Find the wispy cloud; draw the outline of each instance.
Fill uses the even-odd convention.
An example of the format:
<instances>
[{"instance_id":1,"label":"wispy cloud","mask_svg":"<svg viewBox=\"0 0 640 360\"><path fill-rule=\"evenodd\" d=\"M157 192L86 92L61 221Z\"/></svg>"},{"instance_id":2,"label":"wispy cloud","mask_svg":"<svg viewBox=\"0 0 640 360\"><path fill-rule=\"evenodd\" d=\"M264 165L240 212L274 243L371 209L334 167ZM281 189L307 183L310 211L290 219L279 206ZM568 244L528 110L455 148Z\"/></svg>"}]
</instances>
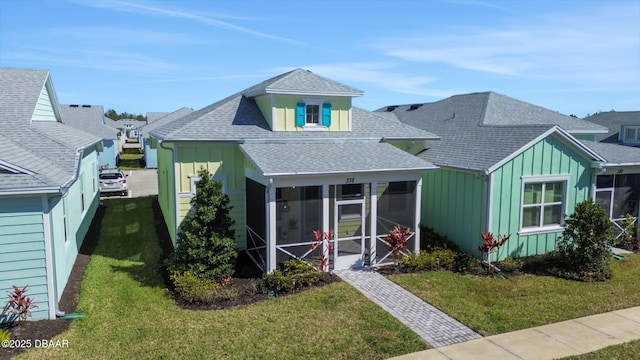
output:
<instances>
[{"instance_id":1,"label":"wispy cloud","mask_svg":"<svg viewBox=\"0 0 640 360\"><path fill-rule=\"evenodd\" d=\"M640 36L640 20L637 15L640 9L636 2L624 2L616 6L601 6L590 9L582 9L582 13L566 13L536 18L522 17L492 28L482 27L456 29L444 35L434 34L401 38L385 38L374 41L371 46L389 56L411 62L439 63L462 69L508 76L547 79L551 78L592 82L597 84L608 83L626 84L637 81L640 71Z\"/></svg>"},{"instance_id":2,"label":"wispy cloud","mask_svg":"<svg viewBox=\"0 0 640 360\"><path fill-rule=\"evenodd\" d=\"M110 26L72 26L68 27L59 27L49 28L45 31L54 38L62 39L68 44L78 43L99 44L108 46L121 47L131 45L174 45L178 44L183 45L201 44L211 42L210 39L197 38L191 35L172 32L156 31L134 27Z\"/></svg>"},{"instance_id":3,"label":"wispy cloud","mask_svg":"<svg viewBox=\"0 0 640 360\"><path fill-rule=\"evenodd\" d=\"M343 82L349 84L363 84L368 88L372 86L398 93L435 97L442 97L451 95L451 93L432 89L428 85L438 79L426 76L418 76L400 71L397 68L396 64L389 62L348 62L345 63L310 64L302 67L328 78ZM273 70L276 72L290 71L292 69L280 67Z\"/></svg>"},{"instance_id":4,"label":"wispy cloud","mask_svg":"<svg viewBox=\"0 0 640 360\"><path fill-rule=\"evenodd\" d=\"M172 9L155 5L151 3L139 3L127 1L114 0L100 1L88 1L70 0L80 5L109 9L117 11L136 13L147 16L157 16L184 19L197 22L205 25L227 30L243 33L249 35L276 41L284 42L305 47L312 47L311 45L291 38L279 36L255 30L228 22L220 19L239 19L239 18L226 15L211 14L207 15L202 15L191 11Z\"/></svg>"}]
</instances>

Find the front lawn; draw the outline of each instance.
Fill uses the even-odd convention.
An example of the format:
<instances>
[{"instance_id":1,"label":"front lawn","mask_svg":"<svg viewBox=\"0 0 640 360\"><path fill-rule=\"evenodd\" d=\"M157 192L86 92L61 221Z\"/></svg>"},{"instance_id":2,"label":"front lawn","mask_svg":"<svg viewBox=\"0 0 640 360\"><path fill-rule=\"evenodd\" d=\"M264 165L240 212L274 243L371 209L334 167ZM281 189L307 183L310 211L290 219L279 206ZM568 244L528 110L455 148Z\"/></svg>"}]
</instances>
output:
<instances>
[{"instance_id":1,"label":"front lawn","mask_svg":"<svg viewBox=\"0 0 640 360\"><path fill-rule=\"evenodd\" d=\"M120 155L120 163L118 167L122 170L135 170L144 168L141 162L145 155L138 149L134 148L125 148Z\"/></svg>"},{"instance_id":2,"label":"front lawn","mask_svg":"<svg viewBox=\"0 0 640 360\"><path fill-rule=\"evenodd\" d=\"M21 356L28 359L117 359L123 358L142 359L209 359L232 358L294 359L309 358L338 359L380 359L421 350L428 348L418 336L346 283L341 282L293 295L226 310L206 311L184 310L176 305L157 270L161 250L158 244L155 222L152 205L155 198L103 200L106 207L98 244L85 274L77 312L87 312L87 317L73 321L70 329L54 339L68 340L69 348L55 349L33 349Z\"/></svg>"},{"instance_id":3,"label":"front lawn","mask_svg":"<svg viewBox=\"0 0 640 360\"><path fill-rule=\"evenodd\" d=\"M600 350L586 354L562 358L562 360L600 360L623 359L640 359L640 340L633 341L617 345L610 346Z\"/></svg>"},{"instance_id":4,"label":"front lawn","mask_svg":"<svg viewBox=\"0 0 640 360\"><path fill-rule=\"evenodd\" d=\"M566 320L640 305L640 294L637 290L640 286L640 255L629 255L625 260L612 262L613 279L605 282L589 283L561 279L549 276L523 275L513 277L507 280L448 272L431 272L416 274L404 274L392 275L391 279L418 296L442 310L483 335L492 335Z\"/></svg>"}]
</instances>

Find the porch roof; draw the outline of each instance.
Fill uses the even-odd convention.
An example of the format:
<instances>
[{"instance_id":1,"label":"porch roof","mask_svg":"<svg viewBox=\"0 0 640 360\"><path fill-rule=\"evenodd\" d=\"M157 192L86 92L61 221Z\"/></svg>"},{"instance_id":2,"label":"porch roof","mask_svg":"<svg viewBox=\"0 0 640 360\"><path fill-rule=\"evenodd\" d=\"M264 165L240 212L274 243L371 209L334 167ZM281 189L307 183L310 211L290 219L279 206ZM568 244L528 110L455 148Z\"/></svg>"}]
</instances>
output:
<instances>
[{"instance_id":1,"label":"porch roof","mask_svg":"<svg viewBox=\"0 0 640 360\"><path fill-rule=\"evenodd\" d=\"M418 158L387 143L365 142L346 142L342 143L249 143L241 144L240 148L264 177L295 175L332 174L346 173L423 170L436 169L437 167L431 163Z\"/></svg>"},{"instance_id":2,"label":"porch roof","mask_svg":"<svg viewBox=\"0 0 640 360\"><path fill-rule=\"evenodd\" d=\"M604 166L640 166L640 148L637 148L623 145L600 142L596 142L583 140L582 142L588 147L600 155L605 159Z\"/></svg>"}]
</instances>

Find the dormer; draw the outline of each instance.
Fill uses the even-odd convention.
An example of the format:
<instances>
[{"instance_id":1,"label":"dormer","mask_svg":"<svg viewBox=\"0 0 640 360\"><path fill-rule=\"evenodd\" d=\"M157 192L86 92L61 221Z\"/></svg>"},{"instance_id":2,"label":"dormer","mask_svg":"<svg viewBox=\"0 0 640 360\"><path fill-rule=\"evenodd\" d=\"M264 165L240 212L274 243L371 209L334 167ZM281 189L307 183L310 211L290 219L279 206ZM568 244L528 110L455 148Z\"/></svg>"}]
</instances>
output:
<instances>
[{"instance_id":1,"label":"dormer","mask_svg":"<svg viewBox=\"0 0 640 360\"><path fill-rule=\"evenodd\" d=\"M264 82L249 90L244 95L256 102L272 131L351 131L351 114L352 98L364 94L361 91L325 78L302 69L298 69Z\"/></svg>"},{"instance_id":2,"label":"dormer","mask_svg":"<svg viewBox=\"0 0 640 360\"><path fill-rule=\"evenodd\" d=\"M621 125L621 128L619 134L620 139L624 145L640 145L640 125Z\"/></svg>"}]
</instances>

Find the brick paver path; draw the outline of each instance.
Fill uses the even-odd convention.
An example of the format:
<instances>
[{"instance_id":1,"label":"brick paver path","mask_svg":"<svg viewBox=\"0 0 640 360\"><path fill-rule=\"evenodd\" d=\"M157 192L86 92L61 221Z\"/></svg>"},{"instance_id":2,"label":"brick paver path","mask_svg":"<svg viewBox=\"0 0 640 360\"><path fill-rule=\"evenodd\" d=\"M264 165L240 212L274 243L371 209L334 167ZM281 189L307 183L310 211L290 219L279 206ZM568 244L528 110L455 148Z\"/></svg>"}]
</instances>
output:
<instances>
[{"instance_id":1,"label":"brick paver path","mask_svg":"<svg viewBox=\"0 0 640 360\"><path fill-rule=\"evenodd\" d=\"M353 286L367 297L392 315L415 332L426 342L433 347L439 347L481 338L482 336L446 314L437 309L380 274L372 270L337 270L333 272Z\"/></svg>"}]
</instances>

